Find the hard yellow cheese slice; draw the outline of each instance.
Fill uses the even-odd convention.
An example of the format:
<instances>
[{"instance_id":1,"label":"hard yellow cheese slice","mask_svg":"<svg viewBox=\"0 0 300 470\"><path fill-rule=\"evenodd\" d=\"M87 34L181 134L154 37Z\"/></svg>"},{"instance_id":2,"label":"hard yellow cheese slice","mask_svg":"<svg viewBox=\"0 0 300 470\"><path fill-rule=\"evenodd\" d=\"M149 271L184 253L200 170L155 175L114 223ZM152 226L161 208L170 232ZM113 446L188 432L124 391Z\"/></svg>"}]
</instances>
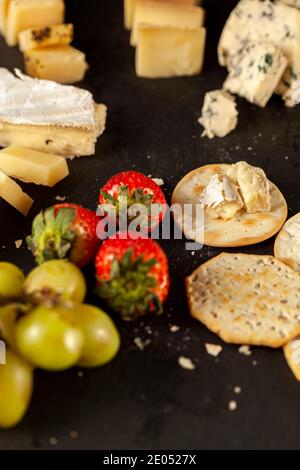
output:
<instances>
[{"instance_id":1,"label":"hard yellow cheese slice","mask_svg":"<svg viewBox=\"0 0 300 470\"><path fill-rule=\"evenodd\" d=\"M168 2L159 2L144 0L139 0L136 7L133 23L130 42L132 46L136 46L138 41L138 31L140 24L144 23L153 26L169 27L192 28L190 29L201 27L204 23L204 18L205 14L204 10L200 7L182 4L175 4Z\"/></svg>"},{"instance_id":2,"label":"hard yellow cheese slice","mask_svg":"<svg viewBox=\"0 0 300 470\"><path fill-rule=\"evenodd\" d=\"M69 173L67 163L63 157L26 148L15 146L10 146L0 151L0 169L8 176L13 177L25 182L53 187L56 183L66 177Z\"/></svg>"},{"instance_id":3,"label":"hard yellow cheese slice","mask_svg":"<svg viewBox=\"0 0 300 470\"><path fill-rule=\"evenodd\" d=\"M4 173L0 169L0 198L2 198L25 216L27 215L33 203L33 201L27 194L23 192L21 188L17 183Z\"/></svg>"},{"instance_id":4,"label":"hard yellow cheese slice","mask_svg":"<svg viewBox=\"0 0 300 470\"><path fill-rule=\"evenodd\" d=\"M25 61L25 67L26 73L32 77L55 81L64 84L71 84L83 80L86 71L88 67L84 53L70 46L56 46L40 49L27 50L24 55Z\"/></svg>"},{"instance_id":5,"label":"hard yellow cheese slice","mask_svg":"<svg viewBox=\"0 0 300 470\"><path fill-rule=\"evenodd\" d=\"M52 46L62 46L71 44L73 37L73 24L62 24L58 25L49 26L42 28L33 28L25 30L20 32L18 37L20 50L23 51L34 49L47 47Z\"/></svg>"},{"instance_id":6,"label":"hard yellow cheese slice","mask_svg":"<svg viewBox=\"0 0 300 470\"><path fill-rule=\"evenodd\" d=\"M10 0L8 7L8 9L5 30L5 38L8 45L13 46L17 45L18 37L19 32L29 28L44 27L64 23L64 16L65 6L63 0Z\"/></svg>"}]
</instances>

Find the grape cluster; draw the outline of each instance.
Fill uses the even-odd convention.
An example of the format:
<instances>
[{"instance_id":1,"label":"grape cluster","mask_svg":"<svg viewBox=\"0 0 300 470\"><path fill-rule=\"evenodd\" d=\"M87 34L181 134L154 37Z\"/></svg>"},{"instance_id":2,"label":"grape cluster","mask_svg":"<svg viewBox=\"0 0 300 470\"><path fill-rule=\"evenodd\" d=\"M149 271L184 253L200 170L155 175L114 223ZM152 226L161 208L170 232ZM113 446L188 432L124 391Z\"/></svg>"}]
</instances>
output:
<instances>
[{"instance_id":1,"label":"grape cluster","mask_svg":"<svg viewBox=\"0 0 300 470\"><path fill-rule=\"evenodd\" d=\"M14 426L22 419L29 405L33 387L33 372L35 367L51 371L59 371L78 365L85 367L97 367L105 364L114 358L120 348L120 336L111 318L97 307L83 303L86 292L86 284L82 272L73 264L64 260L51 260L37 267L25 278L21 270L13 264L0 262L0 336L7 345L6 364L0 366L0 427L7 428Z\"/></svg>"}]
</instances>

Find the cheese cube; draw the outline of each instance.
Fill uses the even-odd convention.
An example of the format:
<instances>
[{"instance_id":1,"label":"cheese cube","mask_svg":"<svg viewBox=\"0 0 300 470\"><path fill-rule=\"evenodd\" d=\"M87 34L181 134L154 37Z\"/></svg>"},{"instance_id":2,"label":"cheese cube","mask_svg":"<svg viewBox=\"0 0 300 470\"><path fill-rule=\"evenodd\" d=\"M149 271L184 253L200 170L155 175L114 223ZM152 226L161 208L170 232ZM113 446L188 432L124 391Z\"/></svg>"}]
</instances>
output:
<instances>
[{"instance_id":1,"label":"cheese cube","mask_svg":"<svg viewBox=\"0 0 300 470\"><path fill-rule=\"evenodd\" d=\"M179 4L173 4L169 2L158 2L146 0L139 0L136 6L132 29L130 42L132 46L137 46L138 32L139 25L144 23L153 26L164 26L186 28L194 29L200 27L204 24L204 18L205 12L201 7Z\"/></svg>"},{"instance_id":2,"label":"cheese cube","mask_svg":"<svg viewBox=\"0 0 300 470\"><path fill-rule=\"evenodd\" d=\"M288 62L281 50L272 44L266 43L249 43L236 58L231 61L229 68L229 74L224 84L224 88L232 93L237 94L245 98L249 101L261 107L265 107L267 103L276 89L287 66Z\"/></svg>"},{"instance_id":3,"label":"cheese cube","mask_svg":"<svg viewBox=\"0 0 300 470\"><path fill-rule=\"evenodd\" d=\"M10 0L0 0L0 32L3 36L4 35L8 8Z\"/></svg>"},{"instance_id":4,"label":"cheese cube","mask_svg":"<svg viewBox=\"0 0 300 470\"><path fill-rule=\"evenodd\" d=\"M26 182L53 187L58 182L66 177L69 173L67 163L63 157L26 148L15 146L11 146L4 149L0 150L0 168L6 175L20 180Z\"/></svg>"},{"instance_id":5,"label":"cheese cube","mask_svg":"<svg viewBox=\"0 0 300 470\"><path fill-rule=\"evenodd\" d=\"M43 28L38 28L28 29L20 32L18 37L20 50L24 52L24 51L38 48L42 48L52 46L58 46L69 45L73 40L73 24L63 24L59 25L48 26Z\"/></svg>"},{"instance_id":6,"label":"cheese cube","mask_svg":"<svg viewBox=\"0 0 300 470\"><path fill-rule=\"evenodd\" d=\"M85 73L88 68L84 53L70 46L56 46L40 49L33 49L24 53L25 65L26 73L32 77L55 81L64 84L71 84L83 80Z\"/></svg>"},{"instance_id":7,"label":"cheese cube","mask_svg":"<svg viewBox=\"0 0 300 470\"><path fill-rule=\"evenodd\" d=\"M124 25L127 30L130 30L132 27L133 19L134 17L137 0L124 0ZM153 0L156 1L167 1L171 3L177 3L193 5L197 4L199 2L196 0Z\"/></svg>"},{"instance_id":8,"label":"cheese cube","mask_svg":"<svg viewBox=\"0 0 300 470\"><path fill-rule=\"evenodd\" d=\"M64 14L65 8L63 0L10 0L8 8L7 18L5 32L5 38L8 45L13 46L17 45L19 32L29 28L41 28L64 23Z\"/></svg>"},{"instance_id":9,"label":"cheese cube","mask_svg":"<svg viewBox=\"0 0 300 470\"><path fill-rule=\"evenodd\" d=\"M23 192L20 186L13 180L0 170L0 198L2 198L25 216L27 215L33 203L33 201L27 194Z\"/></svg>"},{"instance_id":10,"label":"cheese cube","mask_svg":"<svg viewBox=\"0 0 300 470\"><path fill-rule=\"evenodd\" d=\"M138 43L136 51L136 72L139 77L150 78L162 78L178 76L187 76L199 74L201 72L203 64L206 31L205 28L191 29L186 29L166 27L155 27L143 25L139 26Z\"/></svg>"}]
</instances>

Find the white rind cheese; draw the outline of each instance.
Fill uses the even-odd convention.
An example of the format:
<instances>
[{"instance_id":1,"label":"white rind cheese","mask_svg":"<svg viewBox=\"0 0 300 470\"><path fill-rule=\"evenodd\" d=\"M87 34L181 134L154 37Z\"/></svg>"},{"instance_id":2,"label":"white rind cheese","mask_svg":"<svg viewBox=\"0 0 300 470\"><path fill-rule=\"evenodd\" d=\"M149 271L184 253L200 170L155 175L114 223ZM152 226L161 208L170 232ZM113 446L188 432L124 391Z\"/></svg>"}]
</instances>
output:
<instances>
[{"instance_id":1,"label":"white rind cheese","mask_svg":"<svg viewBox=\"0 0 300 470\"><path fill-rule=\"evenodd\" d=\"M189 76L201 73L203 65L206 33L205 28L191 29L164 27L155 27L140 24L138 36L138 44L136 50L136 72L139 77L148 78L166 78L178 76Z\"/></svg>"},{"instance_id":2,"label":"white rind cheese","mask_svg":"<svg viewBox=\"0 0 300 470\"><path fill-rule=\"evenodd\" d=\"M23 146L46 152L62 155L66 157L90 155L95 154L95 144L98 137L105 131L106 115L107 109L105 105L95 103L90 92L71 86L67 86L44 80L33 79L16 70L17 78L6 69L0 68L0 146L4 147L11 145Z\"/></svg>"},{"instance_id":3,"label":"white rind cheese","mask_svg":"<svg viewBox=\"0 0 300 470\"><path fill-rule=\"evenodd\" d=\"M136 46L138 41L138 30L140 25L143 24L159 27L190 28L191 29L200 28L204 23L205 11L200 7L182 4L174 4L170 2L159 2L148 0L139 0L137 3L133 23L130 41L132 46Z\"/></svg>"},{"instance_id":4,"label":"white rind cheese","mask_svg":"<svg viewBox=\"0 0 300 470\"><path fill-rule=\"evenodd\" d=\"M230 63L229 68L229 74L224 84L224 88L233 94L237 94L251 102L261 107L265 107L278 85L287 66L288 62L281 50L272 44L266 43L250 43L244 47L241 53L234 57Z\"/></svg>"},{"instance_id":5,"label":"white rind cheese","mask_svg":"<svg viewBox=\"0 0 300 470\"><path fill-rule=\"evenodd\" d=\"M216 216L226 220L231 218L243 207L243 203L239 193L238 186L233 183L226 175L217 174L212 177L200 196L200 202L203 206L216 210Z\"/></svg>"},{"instance_id":6,"label":"white rind cheese","mask_svg":"<svg viewBox=\"0 0 300 470\"><path fill-rule=\"evenodd\" d=\"M224 27L218 46L218 55L220 64L224 66L230 67L230 63L242 50L248 42L264 42L271 43L280 48L288 60L289 64L277 93L284 94L290 86L292 82L300 77L300 11L281 3L274 3L269 0L241 0L230 15Z\"/></svg>"},{"instance_id":7,"label":"white rind cheese","mask_svg":"<svg viewBox=\"0 0 300 470\"><path fill-rule=\"evenodd\" d=\"M236 128L238 120L238 113L236 106L235 98L227 92L223 90L215 90L210 92L206 93L202 110L202 114L198 122L204 127L204 130L202 136L206 136L210 138L216 137L224 137Z\"/></svg>"},{"instance_id":8,"label":"white rind cheese","mask_svg":"<svg viewBox=\"0 0 300 470\"><path fill-rule=\"evenodd\" d=\"M241 161L231 166L227 172L229 179L238 185L247 213L270 212L271 206L270 187L269 182L262 168L254 167L245 162Z\"/></svg>"}]
</instances>

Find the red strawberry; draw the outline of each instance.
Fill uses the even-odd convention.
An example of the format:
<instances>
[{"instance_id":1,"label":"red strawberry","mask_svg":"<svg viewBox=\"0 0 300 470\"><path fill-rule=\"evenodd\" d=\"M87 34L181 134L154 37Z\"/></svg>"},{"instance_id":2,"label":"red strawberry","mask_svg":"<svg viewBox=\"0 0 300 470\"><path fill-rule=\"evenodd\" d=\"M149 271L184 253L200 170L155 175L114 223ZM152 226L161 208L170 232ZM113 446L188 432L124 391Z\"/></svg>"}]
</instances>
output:
<instances>
[{"instance_id":1,"label":"red strawberry","mask_svg":"<svg viewBox=\"0 0 300 470\"><path fill-rule=\"evenodd\" d=\"M162 305L166 299L169 289L169 276L168 261L164 252L158 244L158 243L149 238L145 239L133 239L127 234L123 233L104 241L99 250L95 261L97 281L98 284L96 292L109 306L113 310L118 312L126 320L132 320L138 317L151 312L162 313ZM128 237L125 239L120 239L124 236Z\"/></svg>"},{"instance_id":2,"label":"red strawberry","mask_svg":"<svg viewBox=\"0 0 300 470\"><path fill-rule=\"evenodd\" d=\"M35 257L37 263L40 264L48 260L55 259L68 259L78 266L83 267L89 263L95 255L101 241L97 236L96 230L99 219L94 212L79 205L75 204L64 203L56 205L40 212L33 221L32 230L32 235L27 237L27 243L29 248Z\"/></svg>"},{"instance_id":3,"label":"red strawberry","mask_svg":"<svg viewBox=\"0 0 300 470\"><path fill-rule=\"evenodd\" d=\"M164 195L160 187L150 178L136 171L126 171L117 174L110 178L100 192L99 200L100 204L112 203L117 211L117 215L119 214L121 198L123 202L125 197L126 197L128 209L134 204L143 204L148 209L148 217L140 224L145 227L147 231L153 231L164 217L167 207ZM159 210L156 212L151 214L151 205L155 205L153 204L159 205ZM129 215L128 217L129 222L132 220Z\"/></svg>"}]
</instances>

